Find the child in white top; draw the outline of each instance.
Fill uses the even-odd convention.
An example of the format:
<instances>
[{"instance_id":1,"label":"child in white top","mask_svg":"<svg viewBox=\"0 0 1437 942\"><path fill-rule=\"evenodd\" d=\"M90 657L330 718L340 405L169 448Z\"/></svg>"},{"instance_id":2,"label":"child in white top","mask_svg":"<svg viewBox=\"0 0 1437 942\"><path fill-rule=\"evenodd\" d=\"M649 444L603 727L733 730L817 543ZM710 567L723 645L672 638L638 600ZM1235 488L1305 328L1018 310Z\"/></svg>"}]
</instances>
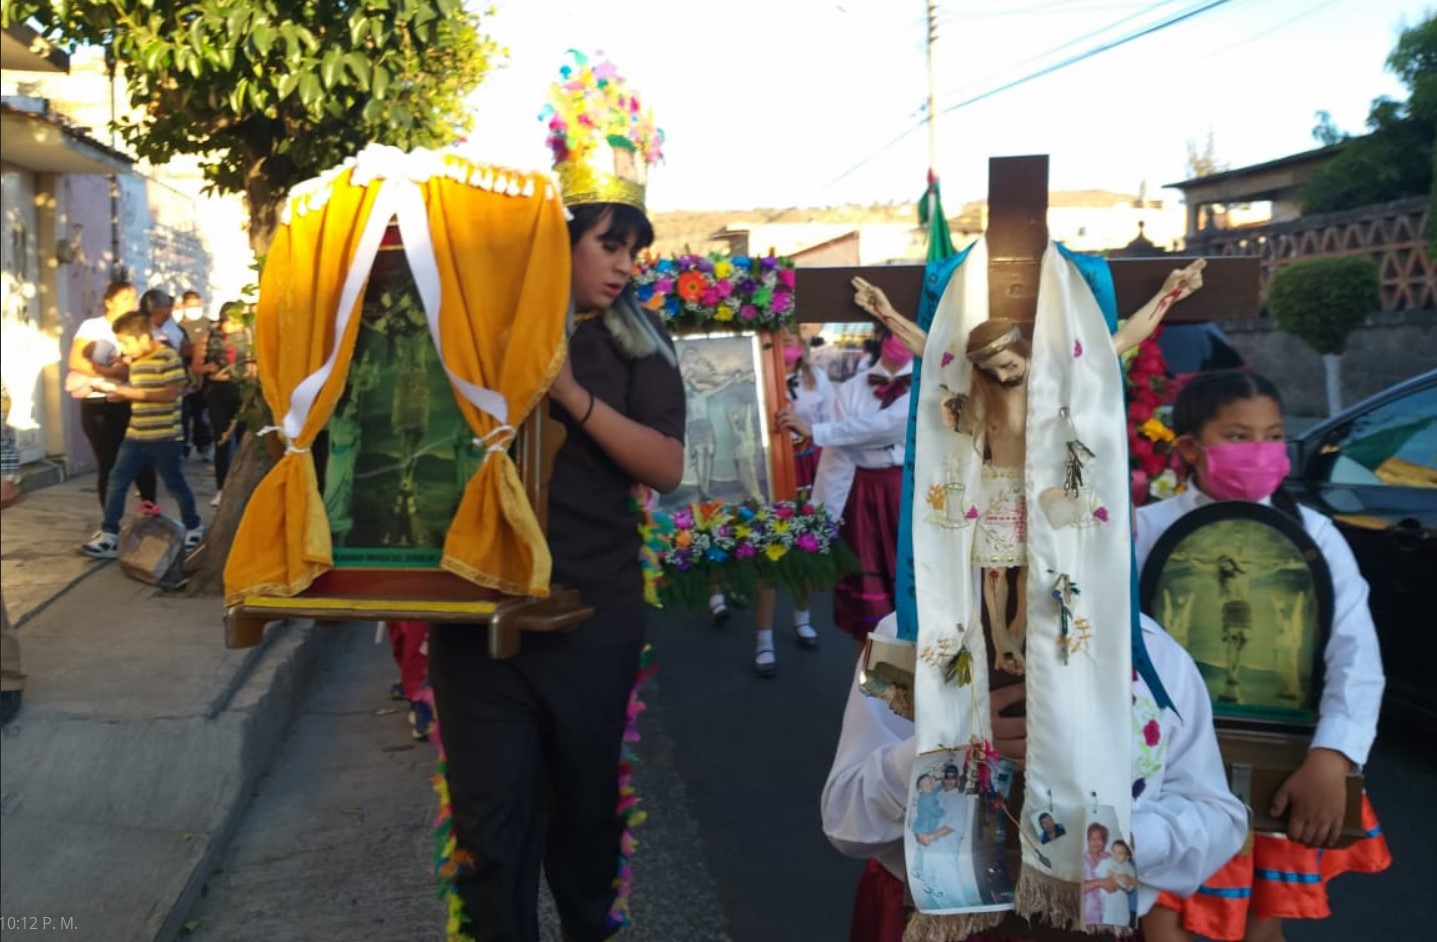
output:
<instances>
[{"instance_id":1,"label":"child in white top","mask_svg":"<svg viewBox=\"0 0 1437 942\"><path fill-rule=\"evenodd\" d=\"M1174 702L1175 710L1159 711L1144 681L1133 677L1134 713L1132 835L1138 881L1137 913L1147 913L1161 891L1190 894L1204 878L1240 849L1247 830L1246 808L1229 792L1211 720L1211 707L1206 687L1191 658L1149 618L1142 617L1143 639L1157 674ZM904 829L908 788L916 750L913 723L894 714L885 702L864 696L855 682L850 692L834 762L822 794L821 809L825 834L838 850L852 857L875 858L893 879L904 881ZM1021 760L1024 745L1022 720L994 716L994 742L1000 753ZM1001 713L1021 684L994 692L993 709ZM875 633L892 638L897 630L895 614L880 621Z\"/></svg>"},{"instance_id":2,"label":"child in white top","mask_svg":"<svg viewBox=\"0 0 1437 942\"><path fill-rule=\"evenodd\" d=\"M1306 761L1278 793L1271 815L1289 814L1287 837L1257 835L1253 853L1236 859L1204 881L1206 889L1186 900L1164 895L1159 905L1181 912L1184 927L1212 939L1267 942L1282 939L1282 918L1324 918L1329 914L1325 884L1335 874L1347 871L1374 872L1387 868L1391 859L1370 804L1364 799L1364 824L1371 836L1341 850L1328 849L1343 824L1348 774L1365 763L1375 737L1384 681L1377 638L1367 602L1368 587L1344 538L1325 516L1297 504L1279 487L1289 471L1279 390L1265 377L1244 370L1199 375L1183 388L1174 405L1175 446L1193 472L1193 486L1174 498L1139 508L1136 518L1136 549L1139 568L1164 532L1190 511L1216 500L1249 500L1271 505L1297 519L1320 549L1330 571L1334 590L1332 628L1324 651L1325 673L1319 720Z\"/></svg>"}]
</instances>

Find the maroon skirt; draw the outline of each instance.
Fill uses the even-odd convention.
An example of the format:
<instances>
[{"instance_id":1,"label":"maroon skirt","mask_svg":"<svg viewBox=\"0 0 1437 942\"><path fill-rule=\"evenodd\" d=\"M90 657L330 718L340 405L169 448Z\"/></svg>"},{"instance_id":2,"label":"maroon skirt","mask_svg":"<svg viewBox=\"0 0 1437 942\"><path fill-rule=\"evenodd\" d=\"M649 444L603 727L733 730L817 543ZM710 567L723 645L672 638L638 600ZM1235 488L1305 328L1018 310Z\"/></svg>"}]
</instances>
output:
<instances>
[{"instance_id":1,"label":"maroon skirt","mask_svg":"<svg viewBox=\"0 0 1437 942\"><path fill-rule=\"evenodd\" d=\"M794 461L796 486L801 495L811 490L816 479L817 470L822 449L816 446L809 440L805 439L802 444L795 444L794 451Z\"/></svg>"},{"instance_id":2,"label":"maroon skirt","mask_svg":"<svg viewBox=\"0 0 1437 942\"><path fill-rule=\"evenodd\" d=\"M895 610L896 552L903 470L900 466L877 469L858 468L843 513L843 538L859 561L859 571L843 578L834 589L835 625L862 642L880 620Z\"/></svg>"}]
</instances>

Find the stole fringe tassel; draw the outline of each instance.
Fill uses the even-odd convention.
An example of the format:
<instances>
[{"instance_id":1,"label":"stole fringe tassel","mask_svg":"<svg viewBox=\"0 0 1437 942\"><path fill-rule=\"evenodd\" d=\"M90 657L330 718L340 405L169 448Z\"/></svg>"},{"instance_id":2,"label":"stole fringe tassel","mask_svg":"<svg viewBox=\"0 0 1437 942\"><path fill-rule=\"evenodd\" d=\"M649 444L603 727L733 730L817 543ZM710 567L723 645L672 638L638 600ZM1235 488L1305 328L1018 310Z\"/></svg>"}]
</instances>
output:
<instances>
[{"instance_id":1,"label":"stole fringe tassel","mask_svg":"<svg viewBox=\"0 0 1437 942\"><path fill-rule=\"evenodd\" d=\"M903 936L903 942L959 942L977 933L996 928L1009 913L1005 911L993 912L941 915L916 912L909 920Z\"/></svg>"},{"instance_id":2,"label":"stole fringe tassel","mask_svg":"<svg viewBox=\"0 0 1437 942\"><path fill-rule=\"evenodd\" d=\"M1015 910L1019 916L1060 929L1081 930L1081 885L1062 880L1037 872L1031 866L1023 866L1014 894Z\"/></svg>"},{"instance_id":3,"label":"stole fringe tassel","mask_svg":"<svg viewBox=\"0 0 1437 942\"><path fill-rule=\"evenodd\" d=\"M629 701L619 767L619 796L615 813L624 821L618 860L618 871L613 882L616 895L608 917L609 929L632 927L630 900L633 884L632 861L637 844L633 830L645 821L646 813L638 807L640 802L632 782L632 772L636 756L633 746L640 738L638 727L639 717L646 707L640 697L641 689L658 669L652 662L652 646L646 644L640 656L639 667Z\"/></svg>"}]
</instances>

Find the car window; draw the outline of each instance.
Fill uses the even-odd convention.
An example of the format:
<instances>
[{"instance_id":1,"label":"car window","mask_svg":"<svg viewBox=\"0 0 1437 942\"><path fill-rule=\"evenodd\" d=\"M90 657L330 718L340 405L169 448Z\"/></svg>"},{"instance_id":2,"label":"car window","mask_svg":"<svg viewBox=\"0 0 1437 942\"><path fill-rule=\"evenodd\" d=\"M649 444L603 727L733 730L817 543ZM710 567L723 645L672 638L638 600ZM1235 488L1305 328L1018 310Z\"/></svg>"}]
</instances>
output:
<instances>
[{"instance_id":1,"label":"car window","mask_svg":"<svg viewBox=\"0 0 1437 942\"><path fill-rule=\"evenodd\" d=\"M1437 386L1428 386L1374 409L1335 429L1323 442L1315 470L1319 479L1331 484L1397 486L1437 488Z\"/></svg>"}]
</instances>

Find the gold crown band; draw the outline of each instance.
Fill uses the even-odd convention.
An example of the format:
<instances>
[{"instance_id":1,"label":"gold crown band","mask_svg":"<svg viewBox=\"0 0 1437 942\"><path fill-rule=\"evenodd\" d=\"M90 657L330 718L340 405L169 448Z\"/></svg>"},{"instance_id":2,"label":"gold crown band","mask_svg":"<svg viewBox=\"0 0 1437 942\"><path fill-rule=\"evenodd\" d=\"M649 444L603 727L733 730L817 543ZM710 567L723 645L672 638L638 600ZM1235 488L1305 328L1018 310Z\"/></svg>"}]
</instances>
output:
<instances>
[{"instance_id":1,"label":"gold crown band","mask_svg":"<svg viewBox=\"0 0 1437 942\"><path fill-rule=\"evenodd\" d=\"M645 185L596 170L592 166L572 159L556 166L556 170L560 183L564 204L568 206L597 203L618 203L632 206L645 212Z\"/></svg>"},{"instance_id":2,"label":"gold crown band","mask_svg":"<svg viewBox=\"0 0 1437 942\"><path fill-rule=\"evenodd\" d=\"M1021 329L1015 325L999 337L975 351L968 352L966 355L970 362L978 364L990 359L1008 347L1022 339Z\"/></svg>"}]
</instances>

